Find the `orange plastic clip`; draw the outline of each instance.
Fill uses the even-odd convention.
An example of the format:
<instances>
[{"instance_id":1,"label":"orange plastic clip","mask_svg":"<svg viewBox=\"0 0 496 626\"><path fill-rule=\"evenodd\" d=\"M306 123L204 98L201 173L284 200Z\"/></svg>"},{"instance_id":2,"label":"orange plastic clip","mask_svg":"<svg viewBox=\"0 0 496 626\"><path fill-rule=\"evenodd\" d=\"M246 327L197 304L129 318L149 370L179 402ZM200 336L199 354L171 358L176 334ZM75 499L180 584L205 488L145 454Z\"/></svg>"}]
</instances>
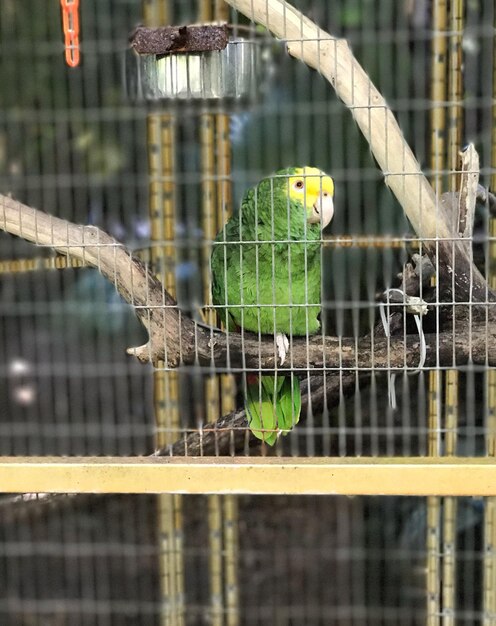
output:
<instances>
[{"instance_id":1,"label":"orange plastic clip","mask_svg":"<svg viewBox=\"0 0 496 626\"><path fill-rule=\"evenodd\" d=\"M79 16L78 12L79 6L79 0L60 0L62 11L62 15L65 49L65 55L66 63L71 67L76 67L79 63L80 58L79 41Z\"/></svg>"}]
</instances>

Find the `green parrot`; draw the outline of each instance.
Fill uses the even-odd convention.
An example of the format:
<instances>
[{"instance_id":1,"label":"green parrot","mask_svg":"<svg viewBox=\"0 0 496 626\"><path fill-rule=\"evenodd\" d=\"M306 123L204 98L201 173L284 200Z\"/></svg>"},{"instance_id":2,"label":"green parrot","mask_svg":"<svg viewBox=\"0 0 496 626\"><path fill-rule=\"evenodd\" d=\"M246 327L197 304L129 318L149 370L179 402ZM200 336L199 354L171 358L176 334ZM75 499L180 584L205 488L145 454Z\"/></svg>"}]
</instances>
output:
<instances>
[{"instance_id":1,"label":"green parrot","mask_svg":"<svg viewBox=\"0 0 496 626\"><path fill-rule=\"evenodd\" d=\"M333 179L317 168L305 166L283 169L262 180L245 194L239 212L229 219L215 239L211 259L212 285L212 298L222 321L229 330L242 329L257 333L275 336L281 366L284 362L289 345L287 336L305 336L318 332L321 295L321 230L331 222L334 211L333 201L334 187ZM279 374L272 376L248 373L246 377L245 407L250 428L254 435L270 445L275 443L280 432L287 433L299 420L301 409L301 396L299 380L296 376Z\"/></svg>"}]
</instances>

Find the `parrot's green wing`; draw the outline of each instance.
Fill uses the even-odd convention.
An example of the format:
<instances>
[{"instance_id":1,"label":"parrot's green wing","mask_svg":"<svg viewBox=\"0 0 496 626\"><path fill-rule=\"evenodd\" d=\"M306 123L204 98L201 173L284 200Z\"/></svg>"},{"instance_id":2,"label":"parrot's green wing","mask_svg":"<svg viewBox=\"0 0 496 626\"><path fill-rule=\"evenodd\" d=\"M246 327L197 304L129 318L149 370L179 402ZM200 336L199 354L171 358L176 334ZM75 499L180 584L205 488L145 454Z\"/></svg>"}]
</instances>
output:
<instances>
[{"instance_id":1,"label":"parrot's green wing","mask_svg":"<svg viewBox=\"0 0 496 626\"><path fill-rule=\"evenodd\" d=\"M229 299L229 288L232 287L233 278L228 270L233 267L234 256L239 256L239 246L234 246L230 242L239 238L237 224L236 220L231 220L219 232L214 242L211 257L212 297L213 304L220 306L217 310L219 318L226 328L230 330L236 330L236 325L228 309Z\"/></svg>"}]
</instances>

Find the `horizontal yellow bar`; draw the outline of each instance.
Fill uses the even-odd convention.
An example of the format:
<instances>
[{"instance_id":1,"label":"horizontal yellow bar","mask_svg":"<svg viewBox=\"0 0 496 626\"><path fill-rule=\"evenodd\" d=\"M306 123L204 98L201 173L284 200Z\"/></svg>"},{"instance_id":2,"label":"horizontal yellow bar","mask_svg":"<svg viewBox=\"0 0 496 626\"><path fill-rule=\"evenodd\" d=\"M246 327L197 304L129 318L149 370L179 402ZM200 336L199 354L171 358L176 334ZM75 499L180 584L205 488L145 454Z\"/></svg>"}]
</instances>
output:
<instances>
[{"instance_id":1,"label":"horizontal yellow bar","mask_svg":"<svg viewBox=\"0 0 496 626\"><path fill-rule=\"evenodd\" d=\"M84 262L74 257L69 257L61 255L46 258L42 257L13 259L0 261L0 274L6 274L32 272L42 270L56 269L79 268L85 266Z\"/></svg>"},{"instance_id":2,"label":"horizontal yellow bar","mask_svg":"<svg viewBox=\"0 0 496 626\"><path fill-rule=\"evenodd\" d=\"M153 457L99 458L83 457L66 458L38 457L0 457L0 493L102 493L265 494L415 495L496 496L496 458L317 458L305 459L283 458L175 458Z\"/></svg>"}]
</instances>

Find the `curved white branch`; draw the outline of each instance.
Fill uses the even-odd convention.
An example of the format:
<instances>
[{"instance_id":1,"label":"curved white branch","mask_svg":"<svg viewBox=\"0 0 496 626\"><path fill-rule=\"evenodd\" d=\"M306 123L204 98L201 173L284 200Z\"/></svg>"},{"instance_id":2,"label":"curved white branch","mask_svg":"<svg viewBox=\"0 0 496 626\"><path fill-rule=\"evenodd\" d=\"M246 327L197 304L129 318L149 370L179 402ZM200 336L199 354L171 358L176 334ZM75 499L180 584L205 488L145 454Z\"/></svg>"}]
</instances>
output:
<instances>
[{"instance_id":1,"label":"curved white branch","mask_svg":"<svg viewBox=\"0 0 496 626\"><path fill-rule=\"evenodd\" d=\"M347 41L331 36L290 4L282 0L225 0L233 7L249 18L269 29L275 36L286 41L289 53L321 73L331 84L340 98L349 109L369 144L372 152L384 174L386 182L402 206L418 236L423 238L450 237L449 228L437 211L434 191L421 170L419 164L407 143L392 112L381 94L374 85L352 53Z\"/></svg>"}]
</instances>

